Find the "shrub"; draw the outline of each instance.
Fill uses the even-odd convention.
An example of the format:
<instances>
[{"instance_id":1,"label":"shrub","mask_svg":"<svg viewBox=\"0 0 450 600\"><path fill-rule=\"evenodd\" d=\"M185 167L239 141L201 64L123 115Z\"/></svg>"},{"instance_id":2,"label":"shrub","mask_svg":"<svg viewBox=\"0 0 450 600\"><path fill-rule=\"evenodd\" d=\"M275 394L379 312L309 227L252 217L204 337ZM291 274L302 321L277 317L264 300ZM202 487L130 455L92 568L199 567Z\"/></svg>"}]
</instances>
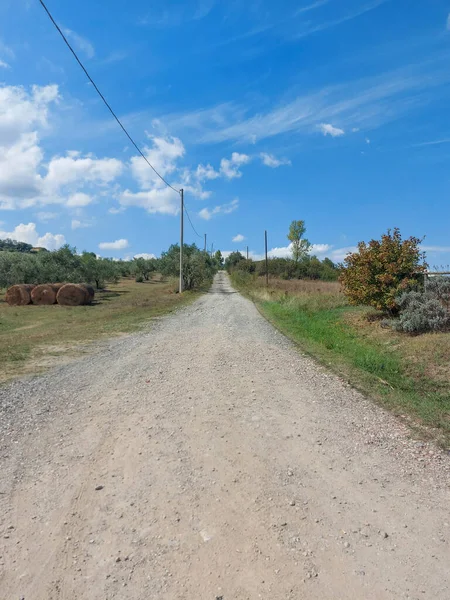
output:
<instances>
[{"instance_id":1,"label":"shrub","mask_svg":"<svg viewBox=\"0 0 450 600\"><path fill-rule=\"evenodd\" d=\"M344 291L350 303L356 305L366 305L394 314L398 312L397 298L401 292L419 286L420 274L426 270L425 258L419 247L422 240L414 237L402 240L399 229L395 228L382 236L381 240L372 240L367 244L361 241L358 245L358 252L350 254L344 259L345 267L341 270L340 280Z\"/></svg>"},{"instance_id":2,"label":"shrub","mask_svg":"<svg viewBox=\"0 0 450 600\"><path fill-rule=\"evenodd\" d=\"M418 333L444 331L450 326L450 314L442 304L441 301L427 290L427 292L415 291L404 292L397 300L397 302L401 310L399 319L395 321L394 326L396 330L408 333Z\"/></svg>"},{"instance_id":3,"label":"shrub","mask_svg":"<svg viewBox=\"0 0 450 600\"><path fill-rule=\"evenodd\" d=\"M427 279L426 284L426 289L427 293L433 295L450 311L450 277L437 276Z\"/></svg>"}]
</instances>

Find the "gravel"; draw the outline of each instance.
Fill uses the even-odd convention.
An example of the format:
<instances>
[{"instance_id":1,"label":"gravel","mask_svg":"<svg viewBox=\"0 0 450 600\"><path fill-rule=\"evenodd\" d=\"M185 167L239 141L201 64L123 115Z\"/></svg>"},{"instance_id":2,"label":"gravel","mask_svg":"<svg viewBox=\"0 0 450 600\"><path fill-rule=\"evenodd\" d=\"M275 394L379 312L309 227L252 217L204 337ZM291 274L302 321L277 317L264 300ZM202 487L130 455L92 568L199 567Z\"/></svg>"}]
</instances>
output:
<instances>
[{"instance_id":1,"label":"gravel","mask_svg":"<svg viewBox=\"0 0 450 600\"><path fill-rule=\"evenodd\" d=\"M193 305L155 322L144 332L102 344L95 354L39 376L20 380L0 388L0 588L4 597L40 600L73 599L226 599L269 598L273 600L338 598L447 600L450 596L448 563L450 530L449 495L450 461L448 455L426 442L414 440L406 424L380 408L300 352L260 316L253 304L233 291L225 274L219 274L211 291Z\"/></svg>"}]
</instances>

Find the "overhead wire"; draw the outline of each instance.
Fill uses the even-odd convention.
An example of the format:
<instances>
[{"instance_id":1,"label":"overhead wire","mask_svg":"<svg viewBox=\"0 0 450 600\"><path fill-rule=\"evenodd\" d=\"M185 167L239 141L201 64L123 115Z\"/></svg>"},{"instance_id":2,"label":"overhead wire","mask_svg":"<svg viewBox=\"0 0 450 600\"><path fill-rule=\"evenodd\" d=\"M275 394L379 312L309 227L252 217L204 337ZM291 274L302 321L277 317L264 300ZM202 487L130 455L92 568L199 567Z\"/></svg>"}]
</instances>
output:
<instances>
[{"instance_id":1,"label":"overhead wire","mask_svg":"<svg viewBox=\"0 0 450 600\"><path fill-rule=\"evenodd\" d=\"M184 203L184 210L190 224L194 232L199 238L203 239L203 236L198 233L195 228L192 222L187 209L186 205Z\"/></svg>"},{"instance_id":2,"label":"overhead wire","mask_svg":"<svg viewBox=\"0 0 450 600\"><path fill-rule=\"evenodd\" d=\"M180 194L181 192L170 184L152 165L134 140L131 136L101 92L83 64L61 29L56 22L43 0L38 0L46 12L51 21L61 36L71 52L98 94L125 134L141 156L150 167L165 184L175 192Z\"/></svg>"},{"instance_id":3,"label":"overhead wire","mask_svg":"<svg viewBox=\"0 0 450 600\"><path fill-rule=\"evenodd\" d=\"M53 24L59 33L81 68L92 85L114 118L129 140L136 149L140 155L159 178L170 188L180 195L181 191L172 186L155 168L149 161L145 155L129 133L100 90L82 62L59 26L56 22L50 11L43 0L39 0L39 1ZM197 236L202 239L204 237L198 233L193 224L186 206L184 204L184 210L192 229Z\"/></svg>"}]
</instances>

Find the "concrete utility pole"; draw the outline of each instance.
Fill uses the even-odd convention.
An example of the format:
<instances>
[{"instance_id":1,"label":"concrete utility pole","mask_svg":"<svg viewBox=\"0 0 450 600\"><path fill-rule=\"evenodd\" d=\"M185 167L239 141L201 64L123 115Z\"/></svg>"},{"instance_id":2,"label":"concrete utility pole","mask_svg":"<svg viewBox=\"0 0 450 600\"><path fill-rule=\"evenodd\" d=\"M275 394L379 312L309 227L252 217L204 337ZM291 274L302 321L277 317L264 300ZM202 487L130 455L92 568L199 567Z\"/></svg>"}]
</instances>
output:
<instances>
[{"instance_id":1,"label":"concrete utility pole","mask_svg":"<svg viewBox=\"0 0 450 600\"><path fill-rule=\"evenodd\" d=\"M207 235L205 232L204 237L204 251L206 254L207 248Z\"/></svg>"},{"instance_id":2,"label":"concrete utility pole","mask_svg":"<svg viewBox=\"0 0 450 600\"><path fill-rule=\"evenodd\" d=\"M179 293L181 294L184 288L183 273L183 248L184 240L183 242L184 234L184 190L182 189L180 190L181 200L181 205L180 228L180 264L179 287Z\"/></svg>"},{"instance_id":3,"label":"concrete utility pole","mask_svg":"<svg viewBox=\"0 0 450 600\"><path fill-rule=\"evenodd\" d=\"M246 250L246 257L248 261L249 258L249 250L247 245Z\"/></svg>"},{"instance_id":4,"label":"concrete utility pole","mask_svg":"<svg viewBox=\"0 0 450 600\"><path fill-rule=\"evenodd\" d=\"M269 284L268 277L268 253L267 234L267 229L265 232L265 257L266 275L266 285L268 288L268 282Z\"/></svg>"}]
</instances>

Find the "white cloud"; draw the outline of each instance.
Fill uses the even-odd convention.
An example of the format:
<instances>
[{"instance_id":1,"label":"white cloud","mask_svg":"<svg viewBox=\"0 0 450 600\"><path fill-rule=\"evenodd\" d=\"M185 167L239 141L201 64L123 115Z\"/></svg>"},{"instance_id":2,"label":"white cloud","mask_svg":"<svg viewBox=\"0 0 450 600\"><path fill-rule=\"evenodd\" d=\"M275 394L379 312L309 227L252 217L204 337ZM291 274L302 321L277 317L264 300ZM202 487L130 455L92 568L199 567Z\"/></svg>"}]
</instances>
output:
<instances>
[{"instance_id":1,"label":"white cloud","mask_svg":"<svg viewBox=\"0 0 450 600\"><path fill-rule=\"evenodd\" d=\"M318 126L318 127L322 132L325 136L329 135L333 137L337 137L341 136L345 134L345 132L343 129L337 128L333 126L330 124L323 123L319 125Z\"/></svg>"},{"instance_id":2,"label":"white cloud","mask_svg":"<svg viewBox=\"0 0 450 600\"><path fill-rule=\"evenodd\" d=\"M0 87L0 209L10 210L55 203L65 204L67 197L80 192L85 188L97 186L106 187L123 172L123 164L118 159L98 159L92 156L82 156L79 152L71 151L65 156L52 158L48 164L44 163L44 155L39 143L39 134L48 127L49 111L51 105L59 100L58 86L53 85L43 87L32 86L30 92L20 87L8 86Z\"/></svg>"},{"instance_id":3,"label":"white cloud","mask_svg":"<svg viewBox=\"0 0 450 600\"><path fill-rule=\"evenodd\" d=\"M371 140L369 138L365 138L365 140L366 144L370 145L371 144Z\"/></svg>"},{"instance_id":4,"label":"white cloud","mask_svg":"<svg viewBox=\"0 0 450 600\"><path fill-rule=\"evenodd\" d=\"M88 221L82 221L75 219L74 218L71 222L71 226L72 230L75 230L81 228L87 228L92 226L92 222Z\"/></svg>"},{"instance_id":5,"label":"white cloud","mask_svg":"<svg viewBox=\"0 0 450 600\"><path fill-rule=\"evenodd\" d=\"M126 248L130 246L128 240L124 239L120 239L113 242L103 242L99 243L99 248L103 250L121 250Z\"/></svg>"},{"instance_id":6,"label":"white cloud","mask_svg":"<svg viewBox=\"0 0 450 600\"><path fill-rule=\"evenodd\" d=\"M166 138L147 135L152 143L152 147L144 147L144 153L147 159L161 176L166 177L176 170L176 161L185 155L185 149L183 144L180 139L173 137ZM142 189L150 189L156 186L160 187L165 185L161 180L141 156L136 156L131 159L131 170L133 175L138 181Z\"/></svg>"},{"instance_id":7,"label":"white cloud","mask_svg":"<svg viewBox=\"0 0 450 600\"><path fill-rule=\"evenodd\" d=\"M58 234L47 233L41 237L36 230L36 224L31 222L27 224L22 223L15 227L13 231L9 232L4 231L0 231L0 239L9 238L18 241L27 243L37 247L43 247L49 250L54 250L59 248L66 243L64 235Z\"/></svg>"},{"instance_id":8,"label":"white cloud","mask_svg":"<svg viewBox=\"0 0 450 600\"><path fill-rule=\"evenodd\" d=\"M197 168L195 174L198 180L201 181L206 179L208 180L212 180L220 177L220 173L217 171L209 164L205 166L200 164Z\"/></svg>"},{"instance_id":9,"label":"white cloud","mask_svg":"<svg viewBox=\"0 0 450 600\"><path fill-rule=\"evenodd\" d=\"M281 102L264 112L260 105L250 106L244 104L226 103L187 113L165 115L163 118L168 127L189 136L198 143L212 143L230 141L248 141L261 140L290 132L309 134L317 132L317 125L337 122L343 131L375 129L419 108L429 101L429 94L439 86L446 85L450 79L450 72L442 66L442 60L434 62L424 61L375 75L347 81L305 93L288 102Z\"/></svg>"},{"instance_id":10,"label":"white cloud","mask_svg":"<svg viewBox=\"0 0 450 600\"><path fill-rule=\"evenodd\" d=\"M94 47L90 41L73 31L67 28L66 27L63 31L68 40L74 45L76 49L84 53L87 58L92 59L95 55L95 51Z\"/></svg>"},{"instance_id":11,"label":"white cloud","mask_svg":"<svg viewBox=\"0 0 450 600\"><path fill-rule=\"evenodd\" d=\"M283 158L281 159L277 159L274 155L263 152L261 154L260 152L260 157L264 165L265 165L272 168L276 168L283 165L291 165L291 161L288 159Z\"/></svg>"},{"instance_id":12,"label":"white cloud","mask_svg":"<svg viewBox=\"0 0 450 600\"><path fill-rule=\"evenodd\" d=\"M231 158L232 159L222 159L220 165L220 173L225 177L229 179L238 178L242 177L242 173L243 172L239 171L239 167L250 162L251 158L245 154L241 154L237 152L233 152Z\"/></svg>"},{"instance_id":13,"label":"white cloud","mask_svg":"<svg viewBox=\"0 0 450 600\"><path fill-rule=\"evenodd\" d=\"M40 221L45 222L58 218L59 214L55 212L51 212L41 211L36 214L37 217Z\"/></svg>"},{"instance_id":14,"label":"white cloud","mask_svg":"<svg viewBox=\"0 0 450 600\"><path fill-rule=\"evenodd\" d=\"M199 214L200 217L205 220L210 220L214 216L220 214L229 214L234 211L238 209L239 205L239 199L237 198L231 202L223 205L219 205L211 209L205 208L200 211Z\"/></svg>"},{"instance_id":15,"label":"white cloud","mask_svg":"<svg viewBox=\"0 0 450 600\"><path fill-rule=\"evenodd\" d=\"M125 207L111 207L108 211L109 213L114 215L119 214L125 211Z\"/></svg>"},{"instance_id":16,"label":"white cloud","mask_svg":"<svg viewBox=\"0 0 450 600\"><path fill-rule=\"evenodd\" d=\"M242 234L238 234L234 237L233 237L232 241L236 243L239 243L245 240L245 238Z\"/></svg>"},{"instance_id":17,"label":"white cloud","mask_svg":"<svg viewBox=\"0 0 450 600\"><path fill-rule=\"evenodd\" d=\"M83 193L79 192L70 196L67 201L66 205L71 208L78 207L84 207L90 204L94 200L90 195Z\"/></svg>"},{"instance_id":18,"label":"white cloud","mask_svg":"<svg viewBox=\"0 0 450 600\"><path fill-rule=\"evenodd\" d=\"M122 174L124 166L122 162L113 158L98 159L94 157L83 157L77 152L70 152L64 157L54 157L48 165L48 171L45 180L46 185L51 189L57 190L63 186L73 184L77 186L87 183L102 185L109 184Z\"/></svg>"},{"instance_id":19,"label":"white cloud","mask_svg":"<svg viewBox=\"0 0 450 600\"><path fill-rule=\"evenodd\" d=\"M4 61L0 59L0 68L4 68L6 69L10 68L10 65Z\"/></svg>"},{"instance_id":20,"label":"white cloud","mask_svg":"<svg viewBox=\"0 0 450 600\"><path fill-rule=\"evenodd\" d=\"M133 256L133 258L138 259L138 258L151 259L155 259L156 257L156 255L151 253L141 253Z\"/></svg>"},{"instance_id":21,"label":"white cloud","mask_svg":"<svg viewBox=\"0 0 450 600\"><path fill-rule=\"evenodd\" d=\"M163 188L156 188L148 191L134 192L126 190L120 195L119 200L120 204L124 207L131 206L136 206L144 209L151 214L155 214L178 215L180 208L180 200L178 195L172 189L165 187Z\"/></svg>"}]
</instances>

